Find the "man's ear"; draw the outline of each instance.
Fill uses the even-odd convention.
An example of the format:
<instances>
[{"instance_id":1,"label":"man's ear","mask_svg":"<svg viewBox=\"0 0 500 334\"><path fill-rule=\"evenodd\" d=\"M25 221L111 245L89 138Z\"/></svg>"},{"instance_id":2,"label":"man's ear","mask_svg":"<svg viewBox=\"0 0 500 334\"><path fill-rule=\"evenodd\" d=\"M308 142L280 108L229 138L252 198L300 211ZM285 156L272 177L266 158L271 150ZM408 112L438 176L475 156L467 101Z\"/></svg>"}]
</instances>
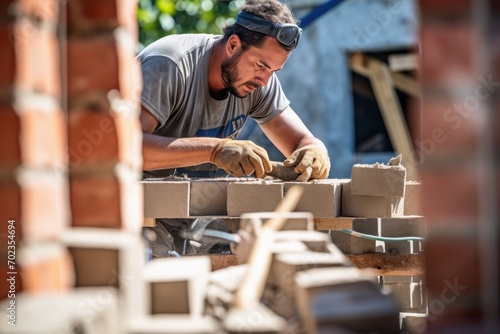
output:
<instances>
[{"instance_id":1,"label":"man's ear","mask_svg":"<svg viewBox=\"0 0 500 334\"><path fill-rule=\"evenodd\" d=\"M238 52L240 50L241 46L241 41L238 35L234 34L229 37L227 42L226 43L226 54L227 52L228 56L232 56Z\"/></svg>"}]
</instances>

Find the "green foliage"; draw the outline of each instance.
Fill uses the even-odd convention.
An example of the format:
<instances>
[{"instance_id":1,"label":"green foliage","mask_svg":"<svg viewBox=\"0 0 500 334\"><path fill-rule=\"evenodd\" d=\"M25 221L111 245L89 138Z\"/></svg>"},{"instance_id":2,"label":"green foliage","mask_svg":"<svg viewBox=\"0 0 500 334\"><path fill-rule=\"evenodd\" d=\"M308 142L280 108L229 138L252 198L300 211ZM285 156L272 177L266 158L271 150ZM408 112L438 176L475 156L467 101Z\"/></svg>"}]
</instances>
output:
<instances>
[{"instance_id":1,"label":"green foliage","mask_svg":"<svg viewBox=\"0 0 500 334\"><path fill-rule=\"evenodd\" d=\"M245 0L216 1L218 0L139 0L139 3L137 15L139 24L139 39L141 44L145 46L158 39L164 36L172 34L189 33L202 33L221 34L221 29L226 23L232 23L238 12L239 6L243 4Z\"/></svg>"}]
</instances>

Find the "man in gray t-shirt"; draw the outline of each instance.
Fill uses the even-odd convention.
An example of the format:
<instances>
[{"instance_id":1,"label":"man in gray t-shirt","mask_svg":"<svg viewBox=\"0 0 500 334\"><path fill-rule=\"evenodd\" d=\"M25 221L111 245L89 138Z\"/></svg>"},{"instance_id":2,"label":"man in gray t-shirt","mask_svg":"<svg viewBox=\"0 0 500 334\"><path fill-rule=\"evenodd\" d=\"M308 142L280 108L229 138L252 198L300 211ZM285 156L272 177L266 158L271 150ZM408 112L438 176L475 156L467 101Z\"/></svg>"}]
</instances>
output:
<instances>
[{"instance_id":1,"label":"man in gray t-shirt","mask_svg":"<svg viewBox=\"0 0 500 334\"><path fill-rule=\"evenodd\" d=\"M183 174L193 177L214 177L219 172L225 172L234 176L253 175L261 178L272 169L267 153L264 149L249 141L236 139L248 117L252 117L277 148L286 156L285 164L301 174L300 181L328 177L330 163L327 151L323 143L312 135L290 106L275 72L281 69L298 42L301 31L288 7L275 0L252 0L242 7L234 24L225 28L223 36L192 34L167 36L146 47L139 55L143 76L142 110L140 119L143 131L143 154L145 175L160 176Z\"/></svg>"}]
</instances>

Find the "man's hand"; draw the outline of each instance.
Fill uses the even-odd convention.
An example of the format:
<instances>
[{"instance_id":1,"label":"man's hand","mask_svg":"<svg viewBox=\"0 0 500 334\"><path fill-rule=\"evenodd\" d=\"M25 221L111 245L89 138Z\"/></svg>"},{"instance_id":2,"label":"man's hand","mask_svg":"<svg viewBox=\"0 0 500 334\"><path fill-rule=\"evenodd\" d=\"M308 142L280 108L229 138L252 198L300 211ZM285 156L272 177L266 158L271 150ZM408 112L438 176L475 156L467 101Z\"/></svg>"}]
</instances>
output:
<instances>
[{"instance_id":1,"label":"man's hand","mask_svg":"<svg viewBox=\"0 0 500 334\"><path fill-rule=\"evenodd\" d=\"M272 167L266 150L250 141L244 140L239 140L223 139L213 150L210 158L210 162L216 165L232 175L238 177L254 173L256 177L263 177L266 173L271 171Z\"/></svg>"},{"instance_id":2,"label":"man's hand","mask_svg":"<svg viewBox=\"0 0 500 334\"><path fill-rule=\"evenodd\" d=\"M302 147L296 150L283 162L286 167L295 167L295 171L300 174L296 181L305 182L311 179L323 179L327 178L330 170L330 160L326 152L325 152L318 146L311 144Z\"/></svg>"}]
</instances>

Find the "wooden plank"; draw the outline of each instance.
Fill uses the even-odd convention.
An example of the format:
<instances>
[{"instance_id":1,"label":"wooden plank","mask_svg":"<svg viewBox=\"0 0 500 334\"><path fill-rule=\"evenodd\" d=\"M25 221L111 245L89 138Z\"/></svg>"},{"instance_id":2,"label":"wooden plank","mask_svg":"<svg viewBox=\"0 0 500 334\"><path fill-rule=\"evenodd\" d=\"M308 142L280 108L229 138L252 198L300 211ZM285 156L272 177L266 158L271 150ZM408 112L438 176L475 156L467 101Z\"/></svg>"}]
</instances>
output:
<instances>
[{"instance_id":1,"label":"wooden plank","mask_svg":"<svg viewBox=\"0 0 500 334\"><path fill-rule=\"evenodd\" d=\"M372 58L368 62L368 68L370 71L370 80L386 126L393 146L397 152L403 156L403 164L407 169L408 180L418 180L416 165L410 134L398 99L395 91L393 82L386 64Z\"/></svg>"},{"instance_id":2,"label":"wooden plank","mask_svg":"<svg viewBox=\"0 0 500 334\"><path fill-rule=\"evenodd\" d=\"M414 97L420 97L420 90L418 84L416 80L406 75L398 73L395 73L391 72L391 77L395 86L403 92Z\"/></svg>"},{"instance_id":3,"label":"wooden plank","mask_svg":"<svg viewBox=\"0 0 500 334\"><path fill-rule=\"evenodd\" d=\"M334 230L349 229L353 229L353 220L355 219L359 220L360 219L366 219L361 217L334 217L336 218L328 217L323 218L314 218L314 229L319 231Z\"/></svg>"},{"instance_id":4,"label":"wooden plank","mask_svg":"<svg viewBox=\"0 0 500 334\"><path fill-rule=\"evenodd\" d=\"M233 254L210 254L210 256L212 264L212 271L213 271L226 268L231 266L238 265L238 263L237 256Z\"/></svg>"},{"instance_id":5,"label":"wooden plank","mask_svg":"<svg viewBox=\"0 0 500 334\"><path fill-rule=\"evenodd\" d=\"M381 276L395 275L396 276L423 276L425 273L424 253L412 254L398 254L376 253L371 254L359 254L355 255L345 254L357 268L364 269L369 269L373 271L374 275Z\"/></svg>"},{"instance_id":6,"label":"wooden plank","mask_svg":"<svg viewBox=\"0 0 500 334\"><path fill-rule=\"evenodd\" d=\"M415 97L420 97L420 90L417 81L407 75L399 73L390 72L390 76L392 80L395 87L405 93ZM361 53L350 54L349 61L349 65L350 69L359 74L365 77L370 78L371 74L372 73L368 67L368 63L371 61L376 61L382 64L384 64L373 57L369 57Z\"/></svg>"},{"instance_id":7,"label":"wooden plank","mask_svg":"<svg viewBox=\"0 0 500 334\"><path fill-rule=\"evenodd\" d=\"M155 224L156 220L155 219L157 218L144 218L143 223L143 227L153 227L157 226Z\"/></svg>"},{"instance_id":8,"label":"wooden plank","mask_svg":"<svg viewBox=\"0 0 500 334\"><path fill-rule=\"evenodd\" d=\"M389 66L391 71L397 72L402 71L410 71L418 69L418 56L415 54L392 54L394 55L389 55L388 60Z\"/></svg>"}]
</instances>

